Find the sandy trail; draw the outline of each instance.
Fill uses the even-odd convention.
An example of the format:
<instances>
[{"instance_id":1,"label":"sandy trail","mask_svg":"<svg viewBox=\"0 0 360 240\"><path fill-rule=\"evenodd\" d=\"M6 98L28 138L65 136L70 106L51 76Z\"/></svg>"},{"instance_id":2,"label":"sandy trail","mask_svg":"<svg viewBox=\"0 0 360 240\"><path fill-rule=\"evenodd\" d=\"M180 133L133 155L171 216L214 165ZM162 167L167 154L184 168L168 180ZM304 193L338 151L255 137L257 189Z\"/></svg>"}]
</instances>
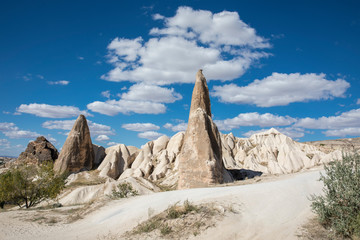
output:
<instances>
[{"instance_id":1,"label":"sandy trail","mask_svg":"<svg viewBox=\"0 0 360 240\"><path fill-rule=\"evenodd\" d=\"M140 222L148 218L150 212L156 214L164 210L170 205L187 199L193 203L216 202L224 206L233 206L239 210L239 214L232 214L225 217L223 221L217 223L215 228L210 228L195 239L295 239L300 227L312 215L308 198L310 194L319 194L322 189L322 183L318 181L319 177L319 170L307 172L283 176L274 181L246 185L225 187L194 189L165 192L140 196L109 202L104 206L88 215L83 219L71 224L56 224L52 226L21 221L16 216L20 214L26 214L26 211L14 211L0 213L0 239L11 239L22 240L35 239L39 240L46 239L80 239L97 239L109 233L120 234L131 229Z\"/></svg>"}]
</instances>

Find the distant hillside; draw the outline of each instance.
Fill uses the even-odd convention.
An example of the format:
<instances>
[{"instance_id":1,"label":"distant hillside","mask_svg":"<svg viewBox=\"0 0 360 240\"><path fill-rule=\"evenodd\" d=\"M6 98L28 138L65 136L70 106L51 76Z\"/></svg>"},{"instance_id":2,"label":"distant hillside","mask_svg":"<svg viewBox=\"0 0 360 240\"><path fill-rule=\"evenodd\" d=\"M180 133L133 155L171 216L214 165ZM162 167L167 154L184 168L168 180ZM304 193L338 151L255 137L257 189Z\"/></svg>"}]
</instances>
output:
<instances>
[{"instance_id":1,"label":"distant hillside","mask_svg":"<svg viewBox=\"0 0 360 240\"><path fill-rule=\"evenodd\" d=\"M304 142L315 146L320 150L327 153L331 152L335 150L345 150L356 151L360 152L360 138L343 138L345 139L327 140L316 141L308 142Z\"/></svg>"},{"instance_id":2,"label":"distant hillside","mask_svg":"<svg viewBox=\"0 0 360 240\"><path fill-rule=\"evenodd\" d=\"M4 165L8 162L13 161L17 159L16 157L4 156L0 156L0 168L2 168L6 166Z\"/></svg>"}]
</instances>

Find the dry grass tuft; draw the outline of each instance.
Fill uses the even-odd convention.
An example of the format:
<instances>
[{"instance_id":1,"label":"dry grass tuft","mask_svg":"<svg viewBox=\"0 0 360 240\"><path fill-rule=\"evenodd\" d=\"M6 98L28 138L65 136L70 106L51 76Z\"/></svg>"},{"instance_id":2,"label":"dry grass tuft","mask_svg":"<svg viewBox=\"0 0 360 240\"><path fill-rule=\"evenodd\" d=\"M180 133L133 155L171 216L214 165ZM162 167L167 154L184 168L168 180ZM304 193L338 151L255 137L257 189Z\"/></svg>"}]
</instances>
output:
<instances>
[{"instance_id":1,"label":"dry grass tuft","mask_svg":"<svg viewBox=\"0 0 360 240\"><path fill-rule=\"evenodd\" d=\"M168 207L165 211L141 223L132 230L125 233L120 239L185 239L192 235L196 236L200 234L208 228L215 226L215 222L223 218L227 209L227 208L216 206L213 204L194 205L187 200L181 204L177 203ZM222 208L222 212L218 210Z\"/></svg>"}]
</instances>

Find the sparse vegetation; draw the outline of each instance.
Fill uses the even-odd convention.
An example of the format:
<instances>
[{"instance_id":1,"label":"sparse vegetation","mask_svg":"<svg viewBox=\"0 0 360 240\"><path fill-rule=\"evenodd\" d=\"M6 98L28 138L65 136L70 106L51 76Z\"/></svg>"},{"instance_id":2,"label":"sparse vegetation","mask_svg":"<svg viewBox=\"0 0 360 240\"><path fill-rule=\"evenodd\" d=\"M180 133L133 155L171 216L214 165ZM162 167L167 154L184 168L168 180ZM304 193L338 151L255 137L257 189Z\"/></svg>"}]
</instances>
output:
<instances>
[{"instance_id":1,"label":"sparse vegetation","mask_svg":"<svg viewBox=\"0 0 360 240\"><path fill-rule=\"evenodd\" d=\"M134 190L131 184L127 182L123 182L125 183L118 184L115 189L112 190L111 198L116 199L122 198L126 198L130 196L134 196L139 194L138 193L135 189Z\"/></svg>"},{"instance_id":2,"label":"sparse vegetation","mask_svg":"<svg viewBox=\"0 0 360 240\"><path fill-rule=\"evenodd\" d=\"M321 196L311 196L313 211L318 214L319 220L324 227L332 229L337 234L343 237L354 238L360 238L360 154L354 154L352 155L345 155L341 161L334 161L325 166L325 174L321 175L320 179L324 184L324 194Z\"/></svg>"},{"instance_id":3,"label":"sparse vegetation","mask_svg":"<svg viewBox=\"0 0 360 240\"><path fill-rule=\"evenodd\" d=\"M12 203L17 205L20 207L24 207L29 208L34 206L47 199L54 199L60 192L64 188L65 184L66 175L55 175L52 162L49 161L39 166L35 165L21 165L12 168L3 174L0 175L0 202Z\"/></svg>"},{"instance_id":4,"label":"sparse vegetation","mask_svg":"<svg viewBox=\"0 0 360 240\"><path fill-rule=\"evenodd\" d=\"M87 171L89 177L81 176L80 175L77 179L66 186L68 188L70 188L82 186L88 186L102 184L106 182L106 179L99 176L99 171L97 170Z\"/></svg>"},{"instance_id":5,"label":"sparse vegetation","mask_svg":"<svg viewBox=\"0 0 360 240\"><path fill-rule=\"evenodd\" d=\"M182 204L176 203L170 206L163 212L141 223L130 232L125 233L124 237L127 239L141 239L143 235L150 236L154 238L159 238L159 236L171 239L182 239L190 235L199 235L202 231L211 226L214 226L215 218L220 218L223 216L223 212L219 212L214 206L209 204L196 206L187 200Z\"/></svg>"}]
</instances>

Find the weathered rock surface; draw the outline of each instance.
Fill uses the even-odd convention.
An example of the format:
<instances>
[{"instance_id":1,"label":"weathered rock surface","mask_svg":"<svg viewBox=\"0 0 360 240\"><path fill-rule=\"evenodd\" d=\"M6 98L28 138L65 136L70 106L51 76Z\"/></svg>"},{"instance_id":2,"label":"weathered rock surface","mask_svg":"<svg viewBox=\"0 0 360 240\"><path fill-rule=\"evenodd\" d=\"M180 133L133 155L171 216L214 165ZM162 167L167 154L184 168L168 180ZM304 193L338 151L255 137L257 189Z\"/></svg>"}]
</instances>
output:
<instances>
[{"instance_id":1,"label":"weathered rock surface","mask_svg":"<svg viewBox=\"0 0 360 240\"><path fill-rule=\"evenodd\" d=\"M95 157L94 159L93 168L97 168L101 163L105 157L106 156L105 149L104 147L96 145L97 144L93 144L93 148Z\"/></svg>"},{"instance_id":2,"label":"weathered rock surface","mask_svg":"<svg viewBox=\"0 0 360 240\"><path fill-rule=\"evenodd\" d=\"M114 179L117 179L125 170L129 168L129 160L132 154L130 152L127 147L123 144L121 144L114 146L110 147L105 150L106 154L106 156L98 168L99 172L100 171L99 175L105 177L105 176L110 177Z\"/></svg>"},{"instance_id":3,"label":"weathered rock surface","mask_svg":"<svg viewBox=\"0 0 360 240\"><path fill-rule=\"evenodd\" d=\"M43 136L40 136L34 141L29 142L25 151L20 154L16 161L16 164L22 163L27 164L40 164L46 161L55 161L58 157L58 152L56 148Z\"/></svg>"},{"instance_id":4,"label":"weathered rock surface","mask_svg":"<svg viewBox=\"0 0 360 240\"><path fill-rule=\"evenodd\" d=\"M335 159L341 159L342 155L340 150L331 152L328 154L318 150L315 146L301 143L295 141L273 128L264 132L255 134L248 138L235 138L232 134L222 135L222 140L223 160L227 169L245 169L255 171L259 171L263 173L276 174L283 174L297 172L303 169L310 168Z\"/></svg>"},{"instance_id":5,"label":"weathered rock surface","mask_svg":"<svg viewBox=\"0 0 360 240\"><path fill-rule=\"evenodd\" d=\"M54 170L59 173L62 173L66 171L70 173L78 172L82 170L91 170L94 162L95 157L92 143L90 133L85 116L84 115L80 115L75 122L74 125L67 138L60 153L59 158L55 161Z\"/></svg>"},{"instance_id":6,"label":"weathered rock surface","mask_svg":"<svg viewBox=\"0 0 360 240\"><path fill-rule=\"evenodd\" d=\"M196 75L196 80L193 92L189 117L188 126L185 133L183 145L180 152L179 159L179 174L178 189L201 187L205 187L214 184L223 182L223 177L224 171L222 159L221 144L220 134L211 117L211 107L208 88L207 85L206 80L200 69Z\"/></svg>"},{"instance_id":7,"label":"weathered rock surface","mask_svg":"<svg viewBox=\"0 0 360 240\"><path fill-rule=\"evenodd\" d=\"M109 177L105 183L87 186L80 186L76 188L71 188L63 192L58 198L59 202L64 205L68 205L81 204L106 198L112 194L112 190L116 188L117 185L127 182L131 184L134 190L136 190L139 195L150 194L154 192L158 192L161 190L146 179L129 177L130 178L115 180ZM80 173L69 175L70 181L76 181L77 175L82 175L81 178L89 178L89 181L91 181L91 175L87 172L82 172Z\"/></svg>"}]
</instances>

